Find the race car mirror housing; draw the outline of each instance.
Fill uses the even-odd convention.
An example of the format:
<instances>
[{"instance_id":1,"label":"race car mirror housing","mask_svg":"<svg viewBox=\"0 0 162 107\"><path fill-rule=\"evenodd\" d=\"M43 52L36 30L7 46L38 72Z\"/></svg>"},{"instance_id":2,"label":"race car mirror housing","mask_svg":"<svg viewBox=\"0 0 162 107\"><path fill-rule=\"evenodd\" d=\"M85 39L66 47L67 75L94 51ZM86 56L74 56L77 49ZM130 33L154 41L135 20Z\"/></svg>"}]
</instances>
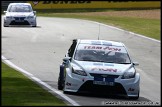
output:
<instances>
[{"instance_id":1,"label":"race car mirror housing","mask_svg":"<svg viewBox=\"0 0 162 107\"><path fill-rule=\"evenodd\" d=\"M34 15L36 15L36 11L33 11Z\"/></svg>"},{"instance_id":2,"label":"race car mirror housing","mask_svg":"<svg viewBox=\"0 0 162 107\"><path fill-rule=\"evenodd\" d=\"M134 67L135 66L138 66L140 64L137 62L133 62Z\"/></svg>"},{"instance_id":3,"label":"race car mirror housing","mask_svg":"<svg viewBox=\"0 0 162 107\"><path fill-rule=\"evenodd\" d=\"M70 61L71 57L67 57L63 58L63 63L66 64Z\"/></svg>"}]
</instances>

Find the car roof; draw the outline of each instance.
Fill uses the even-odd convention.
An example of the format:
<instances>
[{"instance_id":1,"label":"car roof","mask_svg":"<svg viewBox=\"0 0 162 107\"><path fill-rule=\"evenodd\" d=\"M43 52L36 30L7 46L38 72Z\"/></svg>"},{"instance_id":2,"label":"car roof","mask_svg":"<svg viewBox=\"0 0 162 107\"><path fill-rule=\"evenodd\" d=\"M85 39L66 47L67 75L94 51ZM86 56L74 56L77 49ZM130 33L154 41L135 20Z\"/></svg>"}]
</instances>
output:
<instances>
[{"instance_id":1,"label":"car roof","mask_svg":"<svg viewBox=\"0 0 162 107\"><path fill-rule=\"evenodd\" d=\"M88 44L99 45L103 45L106 44L104 45L115 46L124 46L124 44L120 42L115 41L101 40L79 40L81 39L78 40L79 44Z\"/></svg>"},{"instance_id":2,"label":"car roof","mask_svg":"<svg viewBox=\"0 0 162 107\"><path fill-rule=\"evenodd\" d=\"M8 5L32 5L29 3L11 3Z\"/></svg>"}]
</instances>

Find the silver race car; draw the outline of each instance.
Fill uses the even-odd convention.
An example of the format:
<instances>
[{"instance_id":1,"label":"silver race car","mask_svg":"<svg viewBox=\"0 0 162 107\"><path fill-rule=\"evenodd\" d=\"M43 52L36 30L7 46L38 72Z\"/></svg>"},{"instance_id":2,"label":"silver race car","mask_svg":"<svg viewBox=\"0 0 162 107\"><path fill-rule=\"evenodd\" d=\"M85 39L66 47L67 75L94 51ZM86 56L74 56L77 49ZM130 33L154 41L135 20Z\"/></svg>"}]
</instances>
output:
<instances>
[{"instance_id":1,"label":"silver race car","mask_svg":"<svg viewBox=\"0 0 162 107\"><path fill-rule=\"evenodd\" d=\"M11 25L29 25L33 27L36 27L37 26L36 15L36 11L33 11L32 7L30 3L10 3L8 6L7 11L4 11L5 14L4 19L4 27L7 27Z\"/></svg>"},{"instance_id":2,"label":"silver race car","mask_svg":"<svg viewBox=\"0 0 162 107\"><path fill-rule=\"evenodd\" d=\"M58 88L59 90L63 90L65 92L78 92L82 91L97 92L97 93L102 92L127 96L128 98L137 99L139 98L140 86L140 77L139 73L136 72L135 65L138 65L138 63L132 62L129 55L125 45L123 43L119 42L100 40L83 40L77 39L79 40L73 40L73 42L64 59L63 58L63 62L60 66L60 71L58 79Z\"/></svg>"}]
</instances>

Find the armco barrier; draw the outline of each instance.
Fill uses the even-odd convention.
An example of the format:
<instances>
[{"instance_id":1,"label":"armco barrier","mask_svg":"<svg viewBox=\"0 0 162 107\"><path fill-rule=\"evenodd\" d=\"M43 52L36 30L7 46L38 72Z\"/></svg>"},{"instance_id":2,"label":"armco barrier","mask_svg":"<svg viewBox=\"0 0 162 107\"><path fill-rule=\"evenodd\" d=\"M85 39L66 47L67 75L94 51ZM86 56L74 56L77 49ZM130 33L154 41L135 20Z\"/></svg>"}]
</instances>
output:
<instances>
[{"instance_id":1,"label":"armco barrier","mask_svg":"<svg viewBox=\"0 0 162 107\"><path fill-rule=\"evenodd\" d=\"M32 5L34 9L68 9L79 8L77 9L86 8L159 8L161 7L160 2L161 1L27 1Z\"/></svg>"}]
</instances>

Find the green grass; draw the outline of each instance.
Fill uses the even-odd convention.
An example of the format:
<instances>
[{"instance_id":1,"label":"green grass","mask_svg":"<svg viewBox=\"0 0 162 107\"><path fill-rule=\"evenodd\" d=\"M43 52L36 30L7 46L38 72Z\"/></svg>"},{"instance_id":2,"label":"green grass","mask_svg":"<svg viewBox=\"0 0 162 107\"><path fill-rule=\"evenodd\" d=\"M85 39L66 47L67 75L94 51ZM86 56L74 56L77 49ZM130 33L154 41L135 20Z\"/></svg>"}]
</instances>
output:
<instances>
[{"instance_id":1,"label":"green grass","mask_svg":"<svg viewBox=\"0 0 162 107\"><path fill-rule=\"evenodd\" d=\"M151 19L143 18L127 17L122 17L118 16L118 17L97 16L91 15L93 16L82 15L75 13L70 14L68 13L56 13L48 12L50 13L37 12L38 17L39 16L54 17L71 18L83 19L96 21L99 22L109 25L115 26L122 29L130 31L136 33L141 34L145 36L159 40L160 40L160 26L161 28L160 24L160 20L158 19Z\"/></svg>"},{"instance_id":2,"label":"green grass","mask_svg":"<svg viewBox=\"0 0 162 107\"><path fill-rule=\"evenodd\" d=\"M1 105L4 106L66 106L66 104L64 102L57 98L53 95L42 88L37 84L32 81L17 71L11 68L5 64L1 62L1 85Z\"/></svg>"}]
</instances>

